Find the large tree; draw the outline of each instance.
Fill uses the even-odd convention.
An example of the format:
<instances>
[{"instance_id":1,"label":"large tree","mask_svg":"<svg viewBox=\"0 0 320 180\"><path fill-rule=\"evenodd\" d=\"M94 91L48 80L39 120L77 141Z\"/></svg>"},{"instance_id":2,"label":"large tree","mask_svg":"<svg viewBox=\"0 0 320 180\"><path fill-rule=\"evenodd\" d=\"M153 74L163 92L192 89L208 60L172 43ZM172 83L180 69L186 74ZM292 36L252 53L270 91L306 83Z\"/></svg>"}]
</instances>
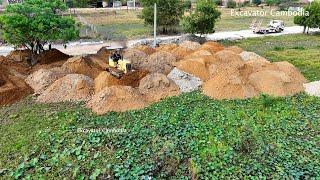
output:
<instances>
[{"instance_id":1,"label":"large tree","mask_svg":"<svg viewBox=\"0 0 320 180\"><path fill-rule=\"evenodd\" d=\"M298 25L300 25L304 27L303 33L307 32L306 31L306 29L313 28L319 28L320 26L320 1L313 1L311 4L306 7L305 8L305 12L308 12L308 14L303 14L299 16L295 16L294 19L294 23Z\"/></svg>"},{"instance_id":2,"label":"large tree","mask_svg":"<svg viewBox=\"0 0 320 180\"><path fill-rule=\"evenodd\" d=\"M9 5L6 8L3 15L0 16L0 22L3 32L3 37L6 42L13 45L17 47L22 45L33 52L33 54L40 54L43 50L43 46L48 43L56 41L61 41L66 42L74 39L78 36L79 32L77 29L75 21L72 17L67 16L63 16L62 12L67 9L66 5L60 0L24 0L22 3Z\"/></svg>"},{"instance_id":3,"label":"large tree","mask_svg":"<svg viewBox=\"0 0 320 180\"><path fill-rule=\"evenodd\" d=\"M153 25L154 23L154 3L157 3L157 21L158 29L160 28L164 34L168 32L168 29L172 28L172 29L176 28L179 24L180 20L183 15L185 9L183 0L141 0L141 3L143 7L142 13L140 17L145 20L145 24Z\"/></svg>"},{"instance_id":4,"label":"large tree","mask_svg":"<svg viewBox=\"0 0 320 180\"><path fill-rule=\"evenodd\" d=\"M189 16L185 16L182 20L181 24L184 31L188 33L193 33L191 34L199 33L201 37L201 35L209 33L213 33L214 31L215 24L218 18L220 18L221 13L217 10L215 5L213 1L211 0L198 0L197 3L195 11L190 14Z\"/></svg>"}]
</instances>

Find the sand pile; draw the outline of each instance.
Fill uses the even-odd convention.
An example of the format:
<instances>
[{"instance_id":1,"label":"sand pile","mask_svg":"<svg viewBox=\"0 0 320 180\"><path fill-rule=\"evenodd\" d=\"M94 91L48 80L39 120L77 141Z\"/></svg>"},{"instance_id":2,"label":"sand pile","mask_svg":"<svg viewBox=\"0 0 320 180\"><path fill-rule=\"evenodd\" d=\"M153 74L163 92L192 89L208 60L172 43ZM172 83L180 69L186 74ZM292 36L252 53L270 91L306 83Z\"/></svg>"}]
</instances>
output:
<instances>
[{"instance_id":1,"label":"sand pile","mask_svg":"<svg viewBox=\"0 0 320 180\"><path fill-rule=\"evenodd\" d=\"M181 47L185 48L189 50L194 51L202 47L201 46L198 42L186 41L185 41L180 44L178 45Z\"/></svg>"},{"instance_id":2,"label":"sand pile","mask_svg":"<svg viewBox=\"0 0 320 180\"><path fill-rule=\"evenodd\" d=\"M77 74L82 74L88 76L92 78L96 78L99 74L99 73L105 69L102 68L93 62L93 61L86 57L77 56L75 57L70 58L63 64L62 68L68 69L70 71Z\"/></svg>"},{"instance_id":3,"label":"sand pile","mask_svg":"<svg viewBox=\"0 0 320 180\"><path fill-rule=\"evenodd\" d=\"M230 51L231 51L237 54L239 54L243 52L243 49L237 46L230 46L224 49Z\"/></svg>"},{"instance_id":4,"label":"sand pile","mask_svg":"<svg viewBox=\"0 0 320 180\"><path fill-rule=\"evenodd\" d=\"M156 102L166 97L174 96L179 94L179 88L173 81L168 79L165 74L156 73L152 73L154 74L150 74L143 78L140 82L139 89L142 94L146 96L148 102Z\"/></svg>"},{"instance_id":5,"label":"sand pile","mask_svg":"<svg viewBox=\"0 0 320 180\"><path fill-rule=\"evenodd\" d=\"M78 74L70 74L61 78L56 81L45 90L37 99L38 102L49 103L61 102L70 101L75 102L86 101L90 100L93 93L93 80L89 77L84 75Z\"/></svg>"},{"instance_id":6,"label":"sand pile","mask_svg":"<svg viewBox=\"0 0 320 180\"><path fill-rule=\"evenodd\" d=\"M51 69L41 69L37 71L36 71L27 77L25 81L33 89L35 94L41 94L46 88L57 80L68 74L69 74L69 72L64 70L61 68L55 68Z\"/></svg>"},{"instance_id":7,"label":"sand pile","mask_svg":"<svg viewBox=\"0 0 320 180\"><path fill-rule=\"evenodd\" d=\"M176 62L176 59L174 55L165 51L159 51L155 53L154 53L151 55L149 57L146 61L144 61L141 68L149 71L152 73L157 73L168 74L173 68L173 63Z\"/></svg>"},{"instance_id":8,"label":"sand pile","mask_svg":"<svg viewBox=\"0 0 320 180\"><path fill-rule=\"evenodd\" d=\"M60 51L56 49L50 49L52 50L47 50L41 54L37 57L37 62L40 64L47 64L54 63L60 61L65 61L70 58L70 56L65 54Z\"/></svg>"},{"instance_id":9,"label":"sand pile","mask_svg":"<svg viewBox=\"0 0 320 180\"><path fill-rule=\"evenodd\" d=\"M141 69L142 67L143 62L146 61L147 57L146 53L143 52L143 51L136 49L129 49L127 50L126 50L124 54L124 58L130 60L134 69Z\"/></svg>"},{"instance_id":10,"label":"sand pile","mask_svg":"<svg viewBox=\"0 0 320 180\"><path fill-rule=\"evenodd\" d=\"M200 49L209 51L210 52L213 54L222 50L224 50L224 46L223 46L220 44L216 42L212 41L207 41L209 42L204 43Z\"/></svg>"},{"instance_id":11,"label":"sand pile","mask_svg":"<svg viewBox=\"0 0 320 180\"><path fill-rule=\"evenodd\" d=\"M139 46L135 46L137 47L133 48L141 51L148 55L150 55L156 52L157 51L153 48L149 46L145 46L141 45Z\"/></svg>"},{"instance_id":12,"label":"sand pile","mask_svg":"<svg viewBox=\"0 0 320 180\"><path fill-rule=\"evenodd\" d=\"M203 81L204 81L208 80L209 76L209 71L206 67L206 65L200 62L198 62L195 60L183 60L176 63L176 67L181 70L185 72L189 73L199 78Z\"/></svg>"},{"instance_id":13,"label":"sand pile","mask_svg":"<svg viewBox=\"0 0 320 180\"><path fill-rule=\"evenodd\" d=\"M178 45L173 43L168 43L170 44L160 44L160 46L156 48L156 51L165 51L170 52L174 49L178 47Z\"/></svg>"},{"instance_id":14,"label":"sand pile","mask_svg":"<svg viewBox=\"0 0 320 180\"><path fill-rule=\"evenodd\" d=\"M121 78L119 82L119 85L135 87L138 87L141 79L142 79L151 72L147 71L148 70L136 70L131 72L130 72L126 74L122 77Z\"/></svg>"},{"instance_id":15,"label":"sand pile","mask_svg":"<svg viewBox=\"0 0 320 180\"><path fill-rule=\"evenodd\" d=\"M113 86L118 85L120 84L120 80L116 78L108 72L104 71L103 70L94 80L94 92L97 93L99 92L106 87L110 87Z\"/></svg>"},{"instance_id":16,"label":"sand pile","mask_svg":"<svg viewBox=\"0 0 320 180\"><path fill-rule=\"evenodd\" d=\"M15 51L11 51L9 54L8 56L7 54L7 58L17 62L26 62L27 59L31 57L31 53L32 54L30 50L13 50Z\"/></svg>"},{"instance_id":17,"label":"sand pile","mask_svg":"<svg viewBox=\"0 0 320 180\"><path fill-rule=\"evenodd\" d=\"M317 81L313 82L304 84L305 91L308 95L320 97L320 81Z\"/></svg>"},{"instance_id":18,"label":"sand pile","mask_svg":"<svg viewBox=\"0 0 320 180\"><path fill-rule=\"evenodd\" d=\"M33 93L32 88L27 85L23 79L16 76L10 73L9 68L0 64L0 105L4 105L9 104L16 102L25 97Z\"/></svg>"},{"instance_id":19,"label":"sand pile","mask_svg":"<svg viewBox=\"0 0 320 180\"><path fill-rule=\"evenodd\" d=\"M90 108L96 113L100 115L112 111L121 112L129 110L141 109L148 105L148 104L144 99L144 98L140 93L139 91L129 86L113 86L111 87L107 87L98 93L94 95L92 99L87 103L87 107Z\"/></svg>"},{"instance_id":20,"label":"sand pile","mask_svg":"<svg viewBox=\"0 0 320 180\"><path fill-rule=\"evenodd\" d=\"M167 77L173 81L179 88L181 92L191 92L199 89L199 88L203 83L200 78L193 76L193 75L180 70L178 68L174 68L168 75Z\"/></svg>"}]
</instances>

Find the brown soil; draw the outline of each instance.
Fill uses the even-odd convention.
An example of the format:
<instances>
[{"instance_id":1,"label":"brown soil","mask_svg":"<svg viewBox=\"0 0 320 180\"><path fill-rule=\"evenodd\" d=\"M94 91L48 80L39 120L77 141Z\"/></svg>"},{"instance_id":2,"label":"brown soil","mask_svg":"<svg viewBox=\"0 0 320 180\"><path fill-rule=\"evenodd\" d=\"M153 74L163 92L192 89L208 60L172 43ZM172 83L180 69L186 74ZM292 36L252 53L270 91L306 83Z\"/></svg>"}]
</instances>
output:
<instances>
[{"instance_id":1,"label":"brown soil","mask_svg":"<svg viewBox=\"0 0 320 180\"><path fill-rule=\"evenodd\" d=\"M142 67L143 62L146 61L147 57L146 53L143 52L143 51L136 49L128 49L124 54L124 58L130 60L134 69L141 69Z\"/></svg>"},{"instance_id":2,"label":"brown soil","mask_svg":"<svg viewBox=\"0 0 320 180\"><path fill-rule=\"evenodd\" d=\"M228 50L233 52L237 54L239 54L243 52L243 49L237 46L230 46L224 49L227 50Z\"/></svg>"},{"instance_id":3,"label":"brown soil","mask_svg":"<svg viewBox=\"0 0 320 180\"><path fill-rule=\"evenodd\" d=\"M166 75L158 73L152 73L154 74L150 74L143 78L140 82L139 89L142 94L145 95L148 102L155 102L159 101L164 98L171 96L174 96L179 94L179 87L172 81L167 78Z\"/></svg>"},{"instance_id":4,"label":"brown soil","mask_svg":"<svg viewBox=\"0 0 320 180\"><path fill-rule=\"evenodd\" d=\"M97 64L92 61L93 60L87 57L75 56L77 57L75 57L68 59L66 63L64 63L62 67L74 73L81 74L88 76L94 79L95 78L99 75L100 72L104 70L103 68L102 68Z\"/></svg>"},{"instance_id":5,"label":"brown soil","mask_svg":"<svg viewBox=\"0 0 320 180\"><path fill-rule=\"evenodd\" d=\"M96 67L102 70L106 70L109 67L108 62L109 57L108 56L103 58L103 57L96 55L88 55L85 57L89 59L88 60L92 62L95 66Z\"/></svg>"},{"instance_id":6,"label":"brown soil","mask_svg":"<svg viewBox=\"0 0 320 180\"><path fill-rule=\"evenodd\" d=\"M209 42L204 43L200 49L209 51L210 52L213 54L220 51L224 49L224 47L220 44L216 42L212 41L207 41Z\"/></svg>"},{"instance_id":7,"label":"brown soil","mask_svg":"<svg viewBox=\"0 0 320 180\"><path fill-rule=\"evenodd\" d=\"M61 78L56 81L45 90L37 99L38 102L49 103L62 102L71 101L73 102L86 101L90 100L93 93L93 80L87 76L79 74L70 74Z\"/></svg>"},{"instance_id":8,"label":"brown soil","mask_svg":"<svg viewBox=\"0 0 320 180\"><path fill-rule=\"evenodd\" d=\"M244 62L242 60L240 56L232 52L233 51L222 50L215 54L217 57L218 61L213 64L217 65L217 72L231 73L229 74L231 74L237 71L239 68L244 66Z\"/></svg>"},{"instance_id":9,"label":"brown soil","mask_svg":"<svg viewBox=\"0 0 320 180\"><path fill-rule=\"evenodd\" d=\"M55 68L51 69L41 69L33 73L26 78L26 83L34 90L35 94L40 94L49 86L57 80L70 73L71 72L66 71L61 68Z\"/></svg>"},{"instance_id":10,"label":"brown soil","mask_svg":"<svg viewBox=\"0 0 320 180\"><path fill-rule=\"evenodd\" d=\"M157 51L153 48L149 46L145 46L141 45L134 48L143 52L148 55L150 55L156 52Z\"/></svg>"},{"instance_id":11,"label":"brown soil","mask_svg":"<svg viewBox=\"0 0 320 180\"><path fill-rule=\"evenodd\" d=\"M175 56L177 60L181 60L182 59L193 52L193 50L183 47L180 46L176 48L172 50L171 49L171 53Z\"/></svg>"},{"instance_id":12,"label":"brown soil","mask_svg":"<svg viewBox=\"0 0 320 180\"><path fill-rule=\"evenodd\" d=\"M299 83L305 83L308 81L305 78L295 66L286 61L282 61L284 62L277 62L273 63L279 70L287 74L290 78Z\"/></svg>"},{"instance_id":13,"label":"brown soil","mask_svg":"<svg viewBox=\"0 0 320 180\"><path fill-rule=\"evenodd\" d=\"M205 64L196 61L188 60L183 60L178 62L176 67L181 70L188 73L192 74L197 77L204 81L208 80L209 76L209 70L207 69Z\"/></svg>"},{"instance_id":14,"label":"brown soil","mask_svg":"<svg viewBox=\"0 0 320 180\"><path fill-rule=\"evenodd\" d=\"M107 87L95 95L93 97L87 104L87 107L92 109L92 111L93 111L99 115L105 114L105 113L114 111L117 112L122 112L130 110L140 109L145 107L149 104L144 100L144 98L140 93L139 91L129 86L113 86L111 87Z\"/></svg>"},{"instance_id":15,"label":"brown soil","mask_svg":"<svg viewBox=\"0 0 320 180\"><path fill-rule=\"evenodd\" d=\"M33 93L32 89L26 84L22 78L15 76L14 75L10 73L9 68L0 64L0 79L2 83L1 82L0 91L0 106L9 104L14 103L27 96Z\"/></svg>"},{"instance_id":16,"label":"brown soil","mask_svg":"<svg viewBox=\"0 0 320 180\"><path fill-rule=\"evenodd\" d=\"M60 61L65 61L70 58L70 56L65 54L60 51L56 49L50 49L52 50L48 50L41 54L37 57L37 62L40 64L47 64L54 63Z\"/></svg>"},{"instance_id":17,"label":"brown soil","mask_svg":"<svg viewBox=\"0 0 320 180\"><path fill-rule=\"evenodd\" d=\"M108 60L110 52L108 52L110 51L105 48L107 47L103 47L97 52L96 56L100 57L100 58Z\"/></svg>"},{"instance_id":18,"label":"brown soil","mask_svg":"<svg viewBox=\"0 0 320 180\"><path fill-rule=\"evenodd\" d=\"M165 51L159 51L149 56L149 58L145 61L144 61L141 68L149 71L152 73L156 73L169 74L170 72L173 68L173 63L176 62L176 59L174 55Z\"/></svg>"},{"instance_id":19,"label":"brown soil","mask_svg":"<svg viewBox=\"0 0 320 180\"><path fill-rule=\"evenodd\" d=\"M142 79L151 72L147 71L148 70L135 70L137 71L133 71L126 74L122 77L121 78L119 84L119 85L135 87L138 87L141 79Z\"/></svg>"},{"instance_id":20,"label":"brown soil","mask_svg":"<svg viewBox=\"0 0 320 180\"><path fill-rule=\"evenodd\" d=\"M97 93L99 92L106 87L110 87L115 85L119 85L120 84L120 80L119 80L113 76L108 72L106 71L101 72L95 79L94 82L94 89L95 93Z\"/></svg>"},{"instance_id":21,"label":"brown soil","mask_svg":"<svg viewBox=\"0 0 320 180\"><path fill-rule=\"evenodd\" d=\"M30 50L13 50L15 51L11 51L9 54L8 56L7 54L7 58L12 60L16 62L26 62L27 58L31 57L31 53L32 54Z\"/></svg>"},{"instance_id":22,"label":"brown soil","mask_svg":"<svg viewBox=\"0 0 320 180\"><path fill-rule=\"evenodd\" d=\"M202 47L201 46L198 42L186 41L185 41L180 44L178 45L181 47L185 48L189 50L194 51Z\"/></svg>"},{"instance_id":23,"label":"brown soil","mask_svg":"<svg viewBox=\"0 0 320 180\"><path fill-rule=\"evenodd\" d=\"M204 56L212 56L212 53L206 50L198 50L189 55L185 57L186 59L191 58L196 58Z\"/></svg>"},{"instance_id":24,"label":"brown soil","mask_svg":"<svg viewBox=\"0 0 320 180\"><path fill-rule=\"evenodd\" d=\"M176 44L170 43L168 44L160 44L160 46L156 48L156 51L165 51L170 52L174 49L178 47L178 45Z\"/></svg>"}]
</instances>

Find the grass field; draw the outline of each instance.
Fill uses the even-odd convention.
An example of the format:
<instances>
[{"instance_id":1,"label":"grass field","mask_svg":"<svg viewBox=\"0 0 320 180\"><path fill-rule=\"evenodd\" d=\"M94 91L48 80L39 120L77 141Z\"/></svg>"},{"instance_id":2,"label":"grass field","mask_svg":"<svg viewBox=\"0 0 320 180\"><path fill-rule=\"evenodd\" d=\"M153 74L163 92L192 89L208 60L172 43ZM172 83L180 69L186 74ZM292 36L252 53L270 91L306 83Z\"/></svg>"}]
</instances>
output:
<instances>
[{"instance_id":1,"label":"grass field","mask_svg":"<svg viewBox=\"0 0 320 180\"><path fill-rule=\"evenodd\" d=\"M116 40L120 37L129 39L145 37L148 37L152 35L152 27L144 25L143 20L137 17L141 14L141 10L136 11L132 10L127 11L125 10L117 11L117 16L108 11L108 16L106 10L101 10L97 9L96 11L90 10L83 11L79 10L79 14L85 19L89 22L97 26L98 32L103 37L107 37L106 39L110 38L110 32L115 32L118 34L111 38ZM224 31L239 30L248 29L250 25L254 19L259 20L263 20L263 24L266 26L271 19L275 19L283 20L288 27L293 25L293 17L285 16L279 16L275 17L271 16L270 11L272 10L276 11L275 7L268 7L264 9L253 7L246 7L240 9L243 11L253 11L257 10L266 12L266 16L258 17L232 16L230 11L233 9L223 8L218 9L222 12L221 18L216 25L216 31Z\"/></svg>"},{"instance_id":2,"label":"grass field","mask_svg":"<svg viewBox=\"0 0 320 180\"><path fill-rule=\"evenodd\" d=\"M312 97L302 94L291 97L281 98L275 98L262 95L258 98L246 100L217 101L209 98L198 92L192 92L167 99L142 110L119 113L110 113L103 116L96 116L80 104L37 104L30 98L14 105L0 108L0 179L12 178L31 177L35 179L69 178L81 179L85 177L93 179L97 177L103 179L110 177L117 179L146 179L151 176L160 179L170 178L175 179L202 179L223 178L258 179L272 178L276 179L291 178L295 179L304 178L312 178L316 179L320 177L320 98ZM238 45L249 51L253 51L275 61L287 60L294 63L303 70L304 75L310 80L314 80L320 76L320 53L319 49L320 37L299 35L293 36L269 37L243 40L236 42L222 42L227 45ZM98 129L96 128L123 129L127 131L121 133L84 133L78 132L78 128Z\"/></svg>"}]
</instances>

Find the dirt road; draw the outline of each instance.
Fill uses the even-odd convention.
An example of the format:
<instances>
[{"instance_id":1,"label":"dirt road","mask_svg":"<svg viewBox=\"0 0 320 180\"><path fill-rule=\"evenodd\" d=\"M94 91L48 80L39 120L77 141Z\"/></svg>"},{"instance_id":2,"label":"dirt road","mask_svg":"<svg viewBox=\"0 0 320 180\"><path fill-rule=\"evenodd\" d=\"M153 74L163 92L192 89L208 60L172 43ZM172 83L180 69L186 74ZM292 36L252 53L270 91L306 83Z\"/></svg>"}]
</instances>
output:
<instances>
[{"instance_id":1,"label":"dirt road","mask_svg":"<svg viewBox=\"0 0 320 180\"><path fill-rule=\"evenodd\" d=\"M223 40L237 40L241 39L258 37L271 36L277 36L289 34L297 34L302 33L304 27L298 26L294 26L290 27L286 27L282 33L266 34L255 34L250 30L231 31L223 32L217 32L206 36L207 40L216 40L214 41ZM62 45L53 45L53 47L67 54L72 55L94 54L102 47L106 46L119 47L121 43L115 42L82 42L78 41L76 42L72 42L67 44L67 49ZM160 44L161 43L173 42L182 37L180 36L167 36L165 37L158 37L157 40ZM145 39L131 40L126 43L130 47L138 44L150 42L154 40L151 38L149 39ZM0 55L6 55L12 51L14 47L8 46L0 46Z\"/></svg>"}]
</instances>

